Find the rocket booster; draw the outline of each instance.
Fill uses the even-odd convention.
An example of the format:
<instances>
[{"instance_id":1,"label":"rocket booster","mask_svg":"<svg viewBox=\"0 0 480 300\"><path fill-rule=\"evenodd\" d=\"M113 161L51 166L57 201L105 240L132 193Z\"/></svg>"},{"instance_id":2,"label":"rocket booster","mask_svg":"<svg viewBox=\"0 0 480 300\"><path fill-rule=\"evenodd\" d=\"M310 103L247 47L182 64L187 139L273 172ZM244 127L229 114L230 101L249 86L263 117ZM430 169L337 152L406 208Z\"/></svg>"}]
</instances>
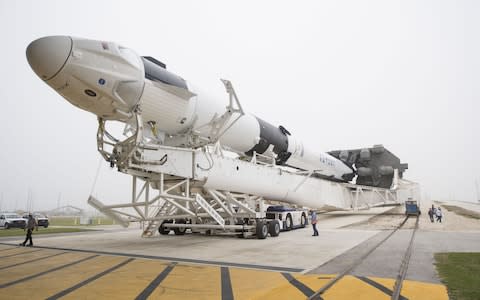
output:
<instances>
[{"instance_id":1,"label":"rocket booster","mask_svg":"<svg viewBox=\"0 0 480 300\"><path fill-rule=\"evenodd\" d=\"M90 112L105 120L116 120L135 126L134 113L140 108L144 127L150 141L174 147L193 147L195 139L214 142L217 136L221 144L235 152L250 156L255 152L275 159L277 165L286 165L299 169L314 172L323 176L338 180L349 181L354 177L354 171L340 160L328 154L310 149L297 140L282 126L277 127L251 114L236 110L230 111L230 118L225 118L226 112L232 108L226 105L227 101L213 96L209 93L196 88L179 76L168 71L165 64L149 56L139 56L132 50L112 42L83 39L66 36L48 36L33 41L28 47L26 52L28 61L35 73L46 83L73 105ZM219 127L226 129L219 135Z\"/></svg>"}]
</instances>

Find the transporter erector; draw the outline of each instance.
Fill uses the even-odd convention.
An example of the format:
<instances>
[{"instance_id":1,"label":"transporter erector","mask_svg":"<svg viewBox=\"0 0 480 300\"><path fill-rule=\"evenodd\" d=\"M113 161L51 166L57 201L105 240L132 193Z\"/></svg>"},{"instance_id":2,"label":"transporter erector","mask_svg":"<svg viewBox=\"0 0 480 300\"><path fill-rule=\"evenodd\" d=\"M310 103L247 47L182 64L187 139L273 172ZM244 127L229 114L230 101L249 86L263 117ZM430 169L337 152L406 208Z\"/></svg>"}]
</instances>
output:
<instances>
[{"instance_id":1,"label":"transporter erector","mask_svg":"<svg viewBox=\"0 0 480 300\"><path fill-rule=\"evenodd\" d=\"M173 229L178 220L189 225L207 224L200 218L209 218L213 226L238 226L238 211L253 215L260 212L259 201L265 199L318 209L341 209L358 207L360 203L353 204L352 196L344 196L357 188L350 183L354 178L365 185L384 189L385 196L381 202L389 200L387 191L394 190L407 165L381 146L352 150L339 150L326 153L310 148L296 138L283 126L275 126L245 111L229 81L222 80L227 92L224 99L214 97L209 93L194 87L181 77L168 71L165 64L150 56L139 56L132 50L112 42L100 41L63 36L48 36L33 41L27 48L27 59L34 72L47 84L72 104L97 116L99 121L97 136L98 150L111 166L134 177L134 195L138 179L144 182L143 188L129 206L107 207L91 196L89 203L121 220L121 216L151 222L156 229L167 220ZM107 132L105 125L109 121L125 122L125 139L121 140ZM158 189L159 195L150 200L149 188ZM126 207L133 208L136 214L115 211ZM257 216L251 225L268 225ZM148 210L148 206L160 201L154 210ZM145 201L139 202L141 192L146 197ZM235 155L225 155L224 150Z\"/></svg>"}]
</instances>

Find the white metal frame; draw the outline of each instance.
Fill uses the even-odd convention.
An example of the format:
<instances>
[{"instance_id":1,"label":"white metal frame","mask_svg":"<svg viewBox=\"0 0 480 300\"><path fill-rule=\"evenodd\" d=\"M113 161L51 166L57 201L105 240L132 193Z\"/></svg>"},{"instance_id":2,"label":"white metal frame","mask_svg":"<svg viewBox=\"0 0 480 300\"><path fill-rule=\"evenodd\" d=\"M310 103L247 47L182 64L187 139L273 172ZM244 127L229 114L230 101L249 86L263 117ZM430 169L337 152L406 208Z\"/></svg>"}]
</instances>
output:
<instances>
[{"instance_id":1,"label":"white metal frame","mask_svg":"<svg viewBox=\"0 0 480 300\"><path fill-rule=\"evenodd\" d=\"M102 156L113 166L117 165L119 171L132 175L132 195L130 203L107 205L90 195L88 203L124 226L128 226L129 222L142 222L144 226L143 236L150 237L160 228L173 229L176 233L180 229L190 228L194 232L239 232L245 236L252 235L260 221L269 222L266 218L266 204L262 197L243 193L205 188L202 181L194 176L194 149L147 144L143 134L143 124L140 107L136 107L133 112L136 125L132 136L120 141L106 131L104 120L100 118L97 134L97 147ZM331 183L340 185L345 194L345 200L353 210L396 201L396 191L392 190L342 183ZM210 122L212 134L208 145L212 145L217 160L225 159L218 138L244 114L243 110L230 82L222 79L229 96L229 103L224 114ZM187 164L187 172L165 173L165 164L169 155ZM283 169L275 165L275 160L254 152L250 163L266 168L278 167L281 173ZM292 172L299 176L305 176L294 190L295 193L314 172ZM238 117L226 126L234 113L239 113ZM197 144L202 147L208 152L208 146ZM107 151L106 147L112 147L112 152ZM376 198L374 202L367 200Z\"/></svg>"}]
</instances>

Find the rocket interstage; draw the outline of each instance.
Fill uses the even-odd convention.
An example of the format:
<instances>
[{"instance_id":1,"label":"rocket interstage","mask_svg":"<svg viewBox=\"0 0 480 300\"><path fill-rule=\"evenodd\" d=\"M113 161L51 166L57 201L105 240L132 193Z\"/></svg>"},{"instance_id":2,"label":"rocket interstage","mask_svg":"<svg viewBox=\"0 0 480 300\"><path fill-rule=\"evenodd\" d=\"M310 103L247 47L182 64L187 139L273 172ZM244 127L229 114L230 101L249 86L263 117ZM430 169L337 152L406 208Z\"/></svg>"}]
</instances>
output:
<instances>
[{"instance_id":1,"label":"rocket interstage","mask_svg":"<svg viewBox=\"0 0 480 300\"><path fill-rule=\"evenodd\" d=\"M244 155L251 156L255 153L271 157L279 165L285 165L310 172L336 180L347 181L354 177L354 169L330 154L312 150L294 138L287 129L282 126L277 127L251 114L227 105L227 97L221 99L195 88L182 78L168 71L165 64L149 56L141 57L131 50L115 43L62 36L50 36L35 40L27 47L27 58L31 67L39 77L72 104L95 115L104 120L114 120L123 122L133 127L137 126L133 115L141 111L144 133L149 140L162 145L177 147L193 147L219 141L221 145Z\"/></svg>"}]
</instances>

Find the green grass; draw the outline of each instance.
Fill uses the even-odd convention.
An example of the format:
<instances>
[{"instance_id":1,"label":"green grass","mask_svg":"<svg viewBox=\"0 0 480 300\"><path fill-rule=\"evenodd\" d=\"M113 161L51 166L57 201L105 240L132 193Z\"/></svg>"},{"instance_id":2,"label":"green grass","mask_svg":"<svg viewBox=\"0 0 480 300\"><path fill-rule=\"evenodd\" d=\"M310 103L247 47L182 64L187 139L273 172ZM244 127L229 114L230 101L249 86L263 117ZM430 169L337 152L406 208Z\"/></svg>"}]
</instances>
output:
<instances>
[{"instance_id":1,"label":"green grass","mask_svg":"<svg viewBox=\"0 0 480 300\"><path fill-rule=\"evenodd\" d=\"M49 219L50 225L55 226L80 226L80 217L68 216L66 217L50 217ZM114 225L114 221L112 219L105 217L93 217L92 220L92 224L86 225L84 226L110 225Z\"/></svg>"},{"instance_id":2,"label":"green grass","mask_svg":"<svg viewBox=\"0 0 480 300\"><path fill-rule=\"evenodd\" d=\"M33 236L41 234L46 234L67 233L78 232L87 231L91 231L91 229L75 228L47 228L39 227L39 230L33 232ZM22 236L26 235L26 231L22 229L14 228L10 228L12 229L6 229L0 230L0 237L17 236Z\"/></svg>"},{"instance_id":3,"label":"green grass","mask_svg":"<svg viewBox=\"0 0 480 300\"><path fill-rule=\"evenodd\" d=\"M455 300L464 300L469 299L476 300L480 299L480 253L436 253L435 256L437 270L442 281L447 287L450 299Z\"/></svg>"}]
</instances>

